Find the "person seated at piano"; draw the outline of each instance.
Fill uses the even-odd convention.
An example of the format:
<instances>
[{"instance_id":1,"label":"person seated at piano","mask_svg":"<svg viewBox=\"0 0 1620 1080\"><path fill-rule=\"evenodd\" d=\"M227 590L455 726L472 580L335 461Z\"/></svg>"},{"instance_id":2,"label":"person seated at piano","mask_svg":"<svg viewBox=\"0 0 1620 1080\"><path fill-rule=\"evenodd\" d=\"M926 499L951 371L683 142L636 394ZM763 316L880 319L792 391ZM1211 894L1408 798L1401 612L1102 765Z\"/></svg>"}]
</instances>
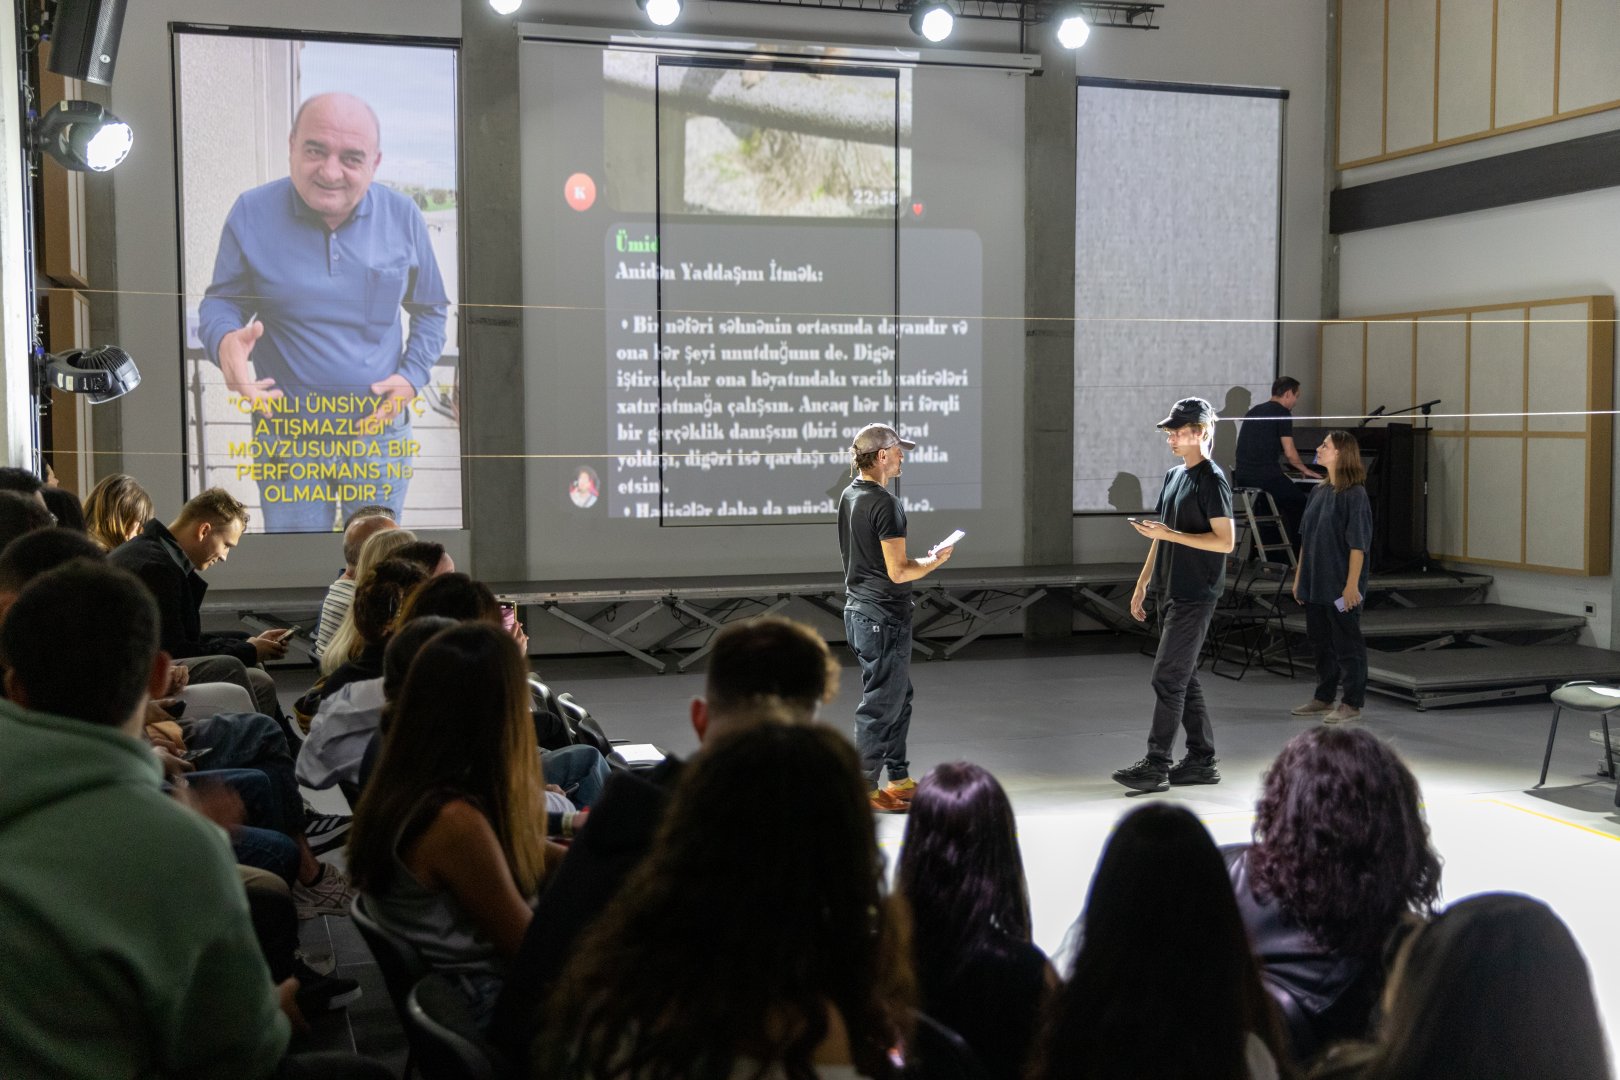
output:
<instances>
[{"instance_id":1,"label":"person seated at piano","mask_svg":"<svg viewBox=\"0 0 1620 1080\"><path fill-rule=\"evenodd\" d=\"M1373 536L1373 519L1359 444L1351 431L1328 431L1316 453L1317 462L1328 470L1328 480L1313 491L1303 518L1302 543L1292 597L1305 608L1308 638L1314 656L1318 683L1310 702L1292 709L1293 716L1321 716L1325 723L1334 724L1360 719L1367 679L1367 652L1359 619L1369 577L1368 550ZM1343 698L1336 706L1333 699L1342 686Z\"/></svg>"},{"instance_id":2,"label":"person seated at piano","mask_svg":"<svg viewBox=\"0 0 1620 1080\"><path fill-rule=\"evenodd\" d=\"M1283 472L1283 459L1303 477L1314 479L1322 477L1301 460L1293 438L1292 410L1298 399L1301 383L1290 376L1281 376L1273 382L1270 399L1255 406L1246 413L1239 428L1235 454L1234 488L1259 488L1271 494L1288 535L1290 544L1298 551L1300 543L1300 526L1308 496ZM1268 528L1267 543L1273 539Z\"/></svg>"}]
</instances>

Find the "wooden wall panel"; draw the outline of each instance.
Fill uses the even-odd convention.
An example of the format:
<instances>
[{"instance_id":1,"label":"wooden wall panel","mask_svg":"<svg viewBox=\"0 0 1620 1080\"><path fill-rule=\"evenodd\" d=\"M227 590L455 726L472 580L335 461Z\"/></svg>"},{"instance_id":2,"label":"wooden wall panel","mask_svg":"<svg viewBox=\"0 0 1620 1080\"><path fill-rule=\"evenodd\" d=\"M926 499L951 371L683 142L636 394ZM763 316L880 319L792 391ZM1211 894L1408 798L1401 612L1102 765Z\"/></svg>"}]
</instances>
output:
<instances>
[{"instance_id":1,"label":"wooden wall panel","mask_svg":"<svg viewBox=\"0 0 1620 1080\"><path fill-rule=\"evenodd\" d=\"M1454 315L1428 317L1417 321L1415 403L1440 398L1442 403L1437 410L1448 413L1463 413L1467 398L1467 372L1468 320ZM1462 432L1467 424L1461 419L1439 418L1431 421L1436 431Z\"/></svg>"},{"instance_id":2,"label":"wooden wall panel","mask_svg":"<svg viewBox=\"0 0 1620 1080\"><path fill-rule=\"evenodd\" d=\"M1562 0L1560 46L1559 111L1565 113L1589 109L1620 100L1620 5L1614 0Z\"/></svg>"},{"instance_id":3,"label":"wooden wall panel","mask_svg":"<svg viewBox=\"0 0 1620 1080\"><path fill-rule=\"evenodd\" d=\"M1437 414L1466 413L1466 419L1436 414L1429 429L1429 547L1433 555L1550 573L1593 576L1610 573L1614 376L1614 298L1589 296L1436 311L1366 315L1353 322L1324 324L1321 333L1323 412L1356 414L1354 405L1399 407L1439 397ZM1579 413L1573 416L1526 417L1528 411ZM1402 417L1393 422L1423 425L1421 417Z\"/></svg>"},{"instance_id":4,"label":"wooden wall panel","mask_svg":"<svg viewBox=\"0 0 1620 1080\"><path fill-rule=\"evenodd\" d=\"M1554 98L1555 56L1557 33L1557 0L1497 0L1494 127L1510 127L1553 115L1555 110Z\"/></svg>"},{"instance_id":5,"label":"wooden wall panel","mask_svg":"<svg viewBox=\"0 0 1620 1080\"><path fill-rule=\"evenodd\" d=\"M1322 329L1321 366L1319 378L1321 413L1328 416L1364 416L1363 386L1365 369L1365 328L1361 323L1327 324Z\"/></svg>"},{"instance_id":6,"label":"wooden wall panel","mask_svg":"<svg viewBox=\"0 0 1620 1080\"><path fill-rule=\"evenodd\" d=\"M1488 130L1491 123L1491 100L1493 57L1493 0L1440 0L1437 112L1437 136L1440 141L1452 140Z\"/></svg>"},{"instance_id":7,"label":"wooden wall panel","mask_svg":"<svg viewBox=\"0 0 1620 1080\"><path fill-rule=\"evenodd\" d=\"M1388 0L1388 34L1387 115L1385 147L1388 153L1430 144L1435 140L1434 121L1436 6L1434 0Z\"/></svg>"},{"instance_id":8,"label":"wooden wall panel","mask_svg":"<svg viewBox=\"0 0 1620 1080\"><path fill-rule=\"evenodd\" d=\"M1378 0L1339 0L1339 124L1336 163L1343 169L1600 110L1620 107L1620 0Z\"/></svg>"},{"instance_id":9,"label":"wooden wall panel","mask_svg":"<svg viewBox=\"0 0 1620 1080\"><path fill-rule=\"evenodd\" d=\"M1469 560L1508 564L1523 564L1523 494L1524 442L1520 437L1469 438L1466 493L1467 511L1467 547L1464 557Z\"/></svg>"},{"instance_id":10,"label":"wooden wall panel","mask_svg":"<svg viewBox=\"0 0 1620 1080\"><path fill-rule=\"evenodd\" d=\"M1470 362L1468 412L1472 414L1493 413L1519 413L1524 410L1525 332L1522 309L1483 311L1474 316L1470 332ZM1468 422L1470 431L1523 431L1524 423L1522 416L1490 416L1472 415Z\"/></svg>"},{"instance_id":11,"label":"wooden wall panel","mask_svg":"<svg viewBox=\"0 0 1620 1080\"><path fill-rule=\"evenodd\" d=\"M1384 0L1340 0L1340 57L1341 85L1339 99L1338 159L1344 161L1383 155L1384 17Z\"/></svg>"}]
</instances>

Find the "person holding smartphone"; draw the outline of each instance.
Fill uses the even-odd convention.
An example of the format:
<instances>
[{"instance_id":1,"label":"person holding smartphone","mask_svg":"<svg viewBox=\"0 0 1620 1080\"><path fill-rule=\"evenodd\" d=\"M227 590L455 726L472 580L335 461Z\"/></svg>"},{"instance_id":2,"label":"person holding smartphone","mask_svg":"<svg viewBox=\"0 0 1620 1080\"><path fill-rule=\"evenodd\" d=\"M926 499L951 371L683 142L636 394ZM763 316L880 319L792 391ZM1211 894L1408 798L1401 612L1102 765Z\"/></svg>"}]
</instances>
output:
<instances>
[{"instance_id":1,"label":"person holding smartphone","mask_svg":"<svg viewBox=\"0 0 1620 1080\"><path fill-rule=\"evenodd\" d=\"M1180 399L1157 427L1164 430L1170 452L1182 460L1166 474L1153 520L1130 520L1131 527L1152 542L1129 606L1136 620L1146 621L1145 598L1151 585L1158 599L1160 637L1151 680L1156 699L1145 758L1112 774L1115 781L1136 791L1166 791L1171 784L1213 784L1219 781L1210 719L1197 676L1199 658L1225 579L1225 557L1235 547L1231 487L1223 471L1210 458L1218 415L1213 406L1201 397ZM1178 724L1186 731L1186 755L1172 766L1172 748Z\"/></svg>"},{"instance_id":2,"label":"person holding smartphone","mask_svg":"<svg viewBox=\"0 0 1620 1080\"><path fill-rule=\"evenodd\" d=\"M1370 501L1365 485L1366 472L1355 436L1346 430L1329 431L1316 453L1317 463L1326 469L1328 480L1315 489L1306 507L1301 524L1301 551L1292 596L1305 607L1308 637L1314 656L1318 681L1312 700L1291 710L1294 716L1320 716L1330 725L1358 719L1364 706L1368 655L1358 621L1370 573L1366 556L1374 529ZM1342 701L1335 705L1335 694L1342 688Z\"/></svg>"}]
</instances>

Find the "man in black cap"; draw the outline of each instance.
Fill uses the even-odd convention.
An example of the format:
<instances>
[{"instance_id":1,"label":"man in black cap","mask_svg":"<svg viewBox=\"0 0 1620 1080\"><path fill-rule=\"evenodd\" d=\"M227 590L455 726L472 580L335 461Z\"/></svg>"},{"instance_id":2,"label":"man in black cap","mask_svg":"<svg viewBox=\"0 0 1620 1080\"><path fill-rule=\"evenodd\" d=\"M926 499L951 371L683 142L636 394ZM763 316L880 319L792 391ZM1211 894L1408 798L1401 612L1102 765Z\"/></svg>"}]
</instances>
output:
<instances>
[{"instance_id":1,"label":"man in black cap","mask_svg":"<svg viewBox=\"0 0 1620 1080\"><path fill-rule=\"evenodd\" d=\"M838 528L846 585L844 617L847 639L862 671L862 699L856 711L855 743L865 773L874 811L900 814L908 810L916 785L910 776L906 748L913 694L909 671L912 642L912 583L947 562L953 550L949 546L919 558L910 558L906 551L907 518L902 503L887 488L888 482L901 474L904 451L916 448L889 425L874 422L857 432L851 447L855 477L840 499ZM885 768L889 783L879 786Z\"/></svg>"},{"instance_id":2,"label":"man in black cap","mask_svg":"<svg viewBox=\"0 0 1620 1080\"><path fill-rule=\"evenodd\" d=\"M1201 651L1225 577L1225 557L1234 547L1231 488L1223 471L1209 458L1218 417L1210 403L1200 397L1183 398L1157 426L1165 431L1169 448L1183 462L1166 473L1154 520L1131 522L1133 528L1153 542L1131 600L1131 612L1140 622L1146 619L1144 603L1150 583L1158 598L1160 638L1151 682L1157 699L1145 758L1112 774L1118 783L1138 791L1164 791L1172 784L1211 784L1219 782L1210 720L1196 673ZM1178 723L1186 730L1186 756L1173 766L1171 752Z\"/></svg>"}]
</instances>

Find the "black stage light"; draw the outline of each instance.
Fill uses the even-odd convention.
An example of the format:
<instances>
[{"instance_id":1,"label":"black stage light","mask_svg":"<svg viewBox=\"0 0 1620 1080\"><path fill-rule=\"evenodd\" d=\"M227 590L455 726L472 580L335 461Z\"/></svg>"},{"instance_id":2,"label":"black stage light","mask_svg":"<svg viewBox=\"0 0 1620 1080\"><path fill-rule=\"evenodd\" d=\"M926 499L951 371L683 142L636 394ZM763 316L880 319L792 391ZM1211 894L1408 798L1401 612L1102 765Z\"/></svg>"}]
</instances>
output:
<instances>
[{"instance_id":1,"label":"black stage light","mask_svg":"<svg viewBox=\"0 0 1620 1080\"><path fill-rule=\"evenodd\" d=\"M913 6L909 22L913 32L934 43L945 40L951 33L954 27L954 17L949 7L944 2L919 2Z\"/></svg>"},{"instance_id":2,"label":"black stage light","mask_svg":"<svg viewBox=\"0 0 1620 1080\"><path fill-rule=\"evenodd\" d=\"M115 167L126 157L132 145L133 135L131 127L94 102L71 100L58 103L35 119L32 126L32 147L48 154L66 168L82 171L105 172Z\"/></svg>"},{"instance_id":3,"label":"black stage light","mask_svg":"<svg viewBox=\"0 0 1620 1080\"><path fill-rule=\"evenodd\" d=\"M89 396L92 404L99 404L119 398L139 386L142 378L135 362L121 347L108 345L47 356L45 366L46 375L50 385L62 391Z\"/></svg>"},{"instance_id":4,"label":"black stage light","mask_svg":"<svg viewBox=\"0 0 1620 1080\"><path fill-rule=\"evenodd\" d=\"M636 0L637 5L646 15L650 21L659 26L667 26L672 24L680 17L682 10L682 0Z\"/></svg>"}]
</instances>

